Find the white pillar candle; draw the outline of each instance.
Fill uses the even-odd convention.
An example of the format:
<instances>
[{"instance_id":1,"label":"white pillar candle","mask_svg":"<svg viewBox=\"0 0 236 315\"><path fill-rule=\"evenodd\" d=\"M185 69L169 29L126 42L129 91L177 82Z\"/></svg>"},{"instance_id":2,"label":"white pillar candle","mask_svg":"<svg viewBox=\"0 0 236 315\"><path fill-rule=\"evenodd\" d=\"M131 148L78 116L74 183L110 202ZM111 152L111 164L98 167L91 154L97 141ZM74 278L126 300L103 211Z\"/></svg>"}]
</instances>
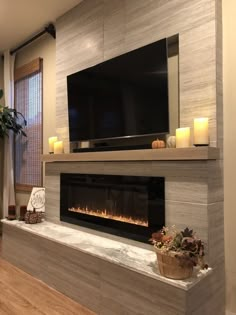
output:
<instances>
[{"instance_id":1,"label":"white pillar candle","mask_svg":"<svg viewBox=\"0 0 236 315\"><path fill-rule=\"evenodd\" d=\"M80 148L89 148L90 146L90 142L88 141L81 141L80 144Z\"/></svg>"},{"instance_id":2,"label":"white pillar candle","mask_svg":"<svg viewBox=\"0 0 236 315\"><path fill-rule=\"evenodd\" d=\"M54 137L50 137L48 140L49 148L49 153L53 153L54 151L54 141L55 143L58 139L58 137L56 136L52 136Z\"/></svg>"},{"instance_id":3,"label":"white pillar candle","mask_svg":"<svg viewBox=\"0 0 236 315\"><path fill-rule=\"evenodd\" d=\"M194 121L194 145L207 145L209 144L208 129L208 118L195 118Z\"/></svg>"},{"instance_id":4,"label":"white pillar candle","mask_svg":"<svg viewBox=\"0 0 236 315\"><path fill-rule=\"evenodd\" d=\"M58 141L54 142L54 154L60 154L64 153L63 141Z\"/></svg>"},{"instance_id":5,"label":"white pillar candle","mask_svg":"<svg viewBox=\"0 0 236 315\"><path fill-rule=\"evenodd\" d=\"M176 131L176 148L182 148L189 147L190 145L190 127L187 127L183 128L177 128Z\"/></svg>"}]
</instances>

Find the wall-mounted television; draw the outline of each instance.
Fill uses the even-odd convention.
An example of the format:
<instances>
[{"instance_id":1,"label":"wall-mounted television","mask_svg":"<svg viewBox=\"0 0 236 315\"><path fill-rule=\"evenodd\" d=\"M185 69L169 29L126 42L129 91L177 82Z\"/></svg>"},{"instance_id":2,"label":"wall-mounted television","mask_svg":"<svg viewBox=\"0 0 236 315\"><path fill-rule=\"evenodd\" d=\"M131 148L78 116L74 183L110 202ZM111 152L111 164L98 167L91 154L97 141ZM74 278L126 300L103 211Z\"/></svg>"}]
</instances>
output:
<instances>
[{"instance_id":1,"label":"wall-mounted television","mask_svg":"<svg viewBox=\"0 0 236 315\"><path fill-rule=\"evenodd\" d=\"M168 96L168 71L167 64L168 60L167 43L167 39L163 39L119 56L73 74L67 77L68 108L69 120L69 134L70 142L86 141L101 142L112 139L119 139L127 137L140 137L168 133L169 129Z\"/></svg>"}]
</instances>

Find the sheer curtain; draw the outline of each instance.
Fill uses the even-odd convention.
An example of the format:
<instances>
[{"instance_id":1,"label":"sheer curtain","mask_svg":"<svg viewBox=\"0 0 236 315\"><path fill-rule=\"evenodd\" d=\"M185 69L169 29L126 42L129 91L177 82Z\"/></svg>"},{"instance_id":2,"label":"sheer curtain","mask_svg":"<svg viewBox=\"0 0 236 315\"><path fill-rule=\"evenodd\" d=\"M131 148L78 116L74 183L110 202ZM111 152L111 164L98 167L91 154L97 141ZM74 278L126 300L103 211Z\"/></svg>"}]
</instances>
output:
<instances>
[{"instance_id":1,"label":"sheer curtain","mask_svg":"<svg viewBox=\"0 0 236 315\"><path fill-rule=\"evenodd\" d=\"M15 205L15 200L14 177L14 168L13 149L13 145L14 135L9 132L9 137L5 137L4 142L4 160L3 183L3 217L7 216L8 212L8 205ZM14 66L15 56L11 56L9 51L4 51L4 88L5 106L8 106L10 108L14 108Z\"/></svg>"}]
</instances>

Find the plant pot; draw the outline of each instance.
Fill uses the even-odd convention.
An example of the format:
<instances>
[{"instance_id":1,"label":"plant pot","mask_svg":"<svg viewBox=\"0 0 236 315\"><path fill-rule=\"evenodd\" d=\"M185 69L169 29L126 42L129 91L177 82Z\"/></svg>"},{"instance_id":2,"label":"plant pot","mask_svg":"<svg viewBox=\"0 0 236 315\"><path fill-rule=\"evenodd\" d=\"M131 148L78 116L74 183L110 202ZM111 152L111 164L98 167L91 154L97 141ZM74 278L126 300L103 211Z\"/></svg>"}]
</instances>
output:
<instances>
[{"instance_id":1,"label":"plant pot","mask_svg":"<svg viewBox=\"0 0 236 315\"><path fill-rule=\"evenodd\" d=\"M186 279L192 276L193 272L193 266L190 264L186 264L182 266L179 259L174 256L176 256L176 252L171 251L167 252L164 252L154 247L157 256L157 260L159 271L161 275L172 279L181 280Z\"/></svg>"}]
</instances>

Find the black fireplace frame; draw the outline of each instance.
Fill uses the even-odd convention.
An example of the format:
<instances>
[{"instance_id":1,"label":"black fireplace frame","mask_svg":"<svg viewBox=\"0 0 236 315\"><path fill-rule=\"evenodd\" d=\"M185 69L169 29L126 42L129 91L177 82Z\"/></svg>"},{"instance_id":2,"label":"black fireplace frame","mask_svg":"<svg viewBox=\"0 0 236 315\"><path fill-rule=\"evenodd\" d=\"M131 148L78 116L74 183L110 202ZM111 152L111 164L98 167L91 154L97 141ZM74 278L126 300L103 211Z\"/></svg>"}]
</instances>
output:
<instances>
[{"instance_id":1,"label":"black fireplace frame","mask_svg":"<svg viewBox=\"0 0 236 315\"><path fill-rule=\"evenodd\" d=\"M165 177L137 176L113 175L108 175L72 173L60 173L60 220L65 222L82 226L103 232L147 243L152 233L162 228L165 224ZM148 193L150 198L148 208L148 222L152 224L147 226L143 226L96 216L76 212L68 211L68 186L73 184L81 184L81 177L86 181L86 177L92 177L97 179L106 177L106 179L111 180L115 177L119 177L121 181L127 178L140 178L145 179L148 184ZM159 191L153 191L154 188L158 188L159 185ZM154 210L158 202L158 211Z\"/></svg>"}]
</instances>

